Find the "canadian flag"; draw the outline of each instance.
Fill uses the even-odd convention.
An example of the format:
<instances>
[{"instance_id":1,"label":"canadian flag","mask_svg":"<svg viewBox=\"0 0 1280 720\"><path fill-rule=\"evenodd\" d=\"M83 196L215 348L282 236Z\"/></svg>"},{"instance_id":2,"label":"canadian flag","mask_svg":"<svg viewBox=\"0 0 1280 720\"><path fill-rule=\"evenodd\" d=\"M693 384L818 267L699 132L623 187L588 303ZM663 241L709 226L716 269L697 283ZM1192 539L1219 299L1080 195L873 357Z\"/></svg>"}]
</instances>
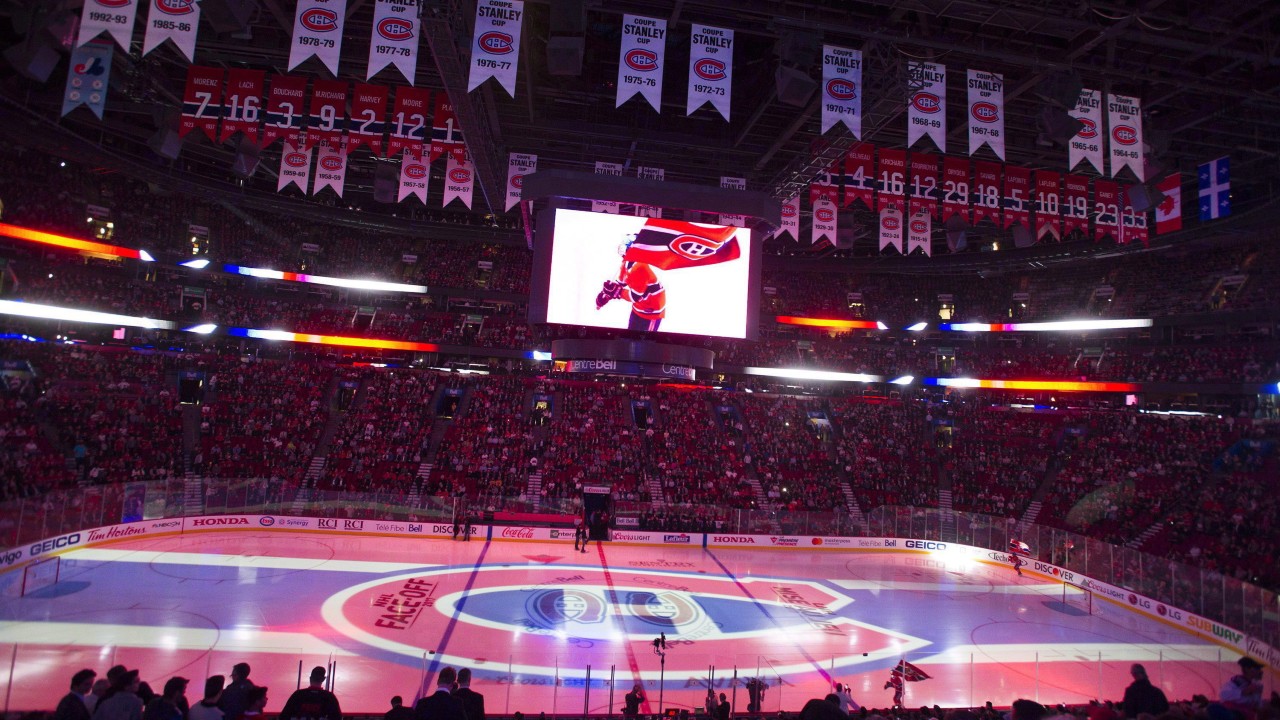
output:
<instances>
[{"instance_id":1,"label":"canadian flag","mask_svg":"<svg viewBox=\"0 0 1280 720\"><path fill-rule=\"evenodd\" d=\"M1178 172L1165 178L1156 185L1156 189L1164 193L1164 200L1156 207L1156 234L1162 235L1182 229L1181 177Z\"/></svg>"}]
</instances>

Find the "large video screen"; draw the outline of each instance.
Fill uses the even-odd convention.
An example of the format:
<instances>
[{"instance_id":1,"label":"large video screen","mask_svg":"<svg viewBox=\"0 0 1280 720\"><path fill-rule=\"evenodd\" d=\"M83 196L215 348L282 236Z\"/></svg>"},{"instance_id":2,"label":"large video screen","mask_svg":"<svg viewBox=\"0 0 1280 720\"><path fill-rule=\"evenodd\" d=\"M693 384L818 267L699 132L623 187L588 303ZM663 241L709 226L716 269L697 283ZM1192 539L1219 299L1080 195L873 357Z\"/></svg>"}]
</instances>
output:
<instances>
[{"instance_id":1,"label":"large video screen","mask_svg":"<svg viewBox=\"0 0 1280 720\"><path fill-rule=\"evenodd\" d=\"M751 230L734 227L559 209L555 210L554 235L547 298L547 322L656 332L741 338L747 337L751 246Z\"/></svg>"}]
</instances>

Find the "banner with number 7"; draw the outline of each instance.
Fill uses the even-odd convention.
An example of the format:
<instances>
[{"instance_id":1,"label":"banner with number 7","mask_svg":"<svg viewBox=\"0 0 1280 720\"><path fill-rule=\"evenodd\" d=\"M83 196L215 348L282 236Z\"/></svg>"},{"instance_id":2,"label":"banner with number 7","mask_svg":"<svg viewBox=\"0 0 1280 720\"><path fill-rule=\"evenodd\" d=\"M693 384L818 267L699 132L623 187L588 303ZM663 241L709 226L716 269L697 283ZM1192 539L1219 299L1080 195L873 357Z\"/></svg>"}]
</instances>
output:
<instances>
[{"instance_id":1,"label":"banner with number 7","mask_svg":"<svg viewBox=\"0 0 1280 720\"><path fill-rule=\"evenodd\" d=\"M179 137L184 137L194 130L199 129L212 141L216 142L218 121L222 113L222 93L223 69L194 65L189 67L184 92L182 113L178 131Z\"/></svg>"}]
</instances>

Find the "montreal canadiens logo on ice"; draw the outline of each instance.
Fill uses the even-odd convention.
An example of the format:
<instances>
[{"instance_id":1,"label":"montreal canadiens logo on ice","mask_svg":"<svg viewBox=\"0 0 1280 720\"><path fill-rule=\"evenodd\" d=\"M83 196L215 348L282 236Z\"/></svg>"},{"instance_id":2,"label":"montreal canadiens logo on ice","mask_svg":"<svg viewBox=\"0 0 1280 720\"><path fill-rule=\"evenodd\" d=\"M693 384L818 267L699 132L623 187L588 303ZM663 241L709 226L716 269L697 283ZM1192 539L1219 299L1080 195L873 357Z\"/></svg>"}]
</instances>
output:
<instances>
[{"instance_id":1,"label":"montreal canadiens logo on ice","mask_svg":"<svg viewBox=\"0 0 1280 720\"><path fill-rule=\"evenodd\" d=\"M838 100L853 100L856 96L856 87L853 82L840 78L836 78L829 81L826 86L826 90L829 96Z\"/></svg>"},{"instance_id":2,"label":"montreal canadiens logo on ice","mask_svg":"<svg viewBox=\"0 0 1280 720\"><path fill-rule=\"evenodd\" d=\"M194 12L194 0L155 0L154 6L159 11L164 14L180 16L190 14Z\"/></svg>"},{"instance_id":3,"label":"montreal canadiens logo on ice","mask_svg":"<svg viewBox=\"0 0 1280 720\"><path fill-rule=\"evenodd\" d=\"M338 18L337 13L331 10L323 8L314 8L304 12L300 17L300 22L304 28L313 32L329 32L335 30L338 25Z\"/></svg>"},{"instance_id":4,"label":"montreal canadiens logo on ice","mask_svg":"<svg viewBox=\"0 0 1280 720\"><path fill-rule=\"evenodd\" d=\"M627 66L632 69L641 72L649 72L657 69L657 54L649 50L636 48L626 53L624 60Z\"/></svg>"},{"instance_id":5,"label":"montreal canadiens logo on ice","mask_svg":"<svg viewBox=\"0 0 1280 720\"><path fill-rule=\"evenodd\" d=\"M490 31L481 35L478 40L478 44L481 49L490 54L501 55L509 54L514 51L513 42L513 37L508 34L495 31Z\"/></svg>"},{"instance_id":6,"label":"montreal canadiens logo on ice","mask_svg":"<svg viewBox=\"0 0 1280 720\"><path fill-rule=\"evenodd\" d=\"M987 102L979 102L973 104L971 111L974 118L980 122L987 123L991 123L996 122L999 118L999 111L995 104Z\"/></svg>"},{"instance_id":7,"label":"montreal canadiens logo on ice","mask_svg":"<svg viewBox=\"0 0 1280 720\"><path fill-rule=\"evenodd\" d=\"M694 64L694 71L697 76L708 81L716 81L725 79L726 75L725 70L725 64L718 60L710 58L703 58Z\"/></svg>"},{"instance_id":8,"label":"montreal canadiens logo on ice","mask_svg":"<svg viewBox=\"0 0 1280 720\"><path fill-rule=\"evenodd\" d=\"M389 41L403 41L413 38L413 24L403 19L393 17L384 19L378 23L377 30L380 36Z\"/></svg>"},{"instance_id":9,"label":"montreal canadiens logo on ice","mask_svg":"<svg viewBox=\"0 0 1280 720\"><path fill-rule=\"evenodd\" d=\"M941 108L941 103L940 99L937 95L926 92L917 92L912 100L912 104L919 112L929 114L937 113Z\"/></svg>"}]
</instances>

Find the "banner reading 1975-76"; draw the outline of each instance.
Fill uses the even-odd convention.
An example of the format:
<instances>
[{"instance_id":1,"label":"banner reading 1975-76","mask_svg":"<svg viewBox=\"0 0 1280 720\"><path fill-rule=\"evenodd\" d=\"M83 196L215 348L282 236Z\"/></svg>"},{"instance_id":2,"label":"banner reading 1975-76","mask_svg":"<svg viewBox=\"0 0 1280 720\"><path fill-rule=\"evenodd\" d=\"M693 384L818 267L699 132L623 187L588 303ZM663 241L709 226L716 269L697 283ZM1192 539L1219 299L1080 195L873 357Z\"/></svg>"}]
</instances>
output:
<instances>
[{"instance_id":1,"label":"banner reading 1975-76","mask_svg":"<svg viewBox=\"0 0 1280 720\"><path fill-rule=\"evenodd\" d=\"M620 106L637 93L641 94L649 103L654 110L660 112L661 108L663 69L665 65L665 39L668 22L664 19L651 18L626 14L623 19L615 107Z\"/></svg>"}]
</instances>

